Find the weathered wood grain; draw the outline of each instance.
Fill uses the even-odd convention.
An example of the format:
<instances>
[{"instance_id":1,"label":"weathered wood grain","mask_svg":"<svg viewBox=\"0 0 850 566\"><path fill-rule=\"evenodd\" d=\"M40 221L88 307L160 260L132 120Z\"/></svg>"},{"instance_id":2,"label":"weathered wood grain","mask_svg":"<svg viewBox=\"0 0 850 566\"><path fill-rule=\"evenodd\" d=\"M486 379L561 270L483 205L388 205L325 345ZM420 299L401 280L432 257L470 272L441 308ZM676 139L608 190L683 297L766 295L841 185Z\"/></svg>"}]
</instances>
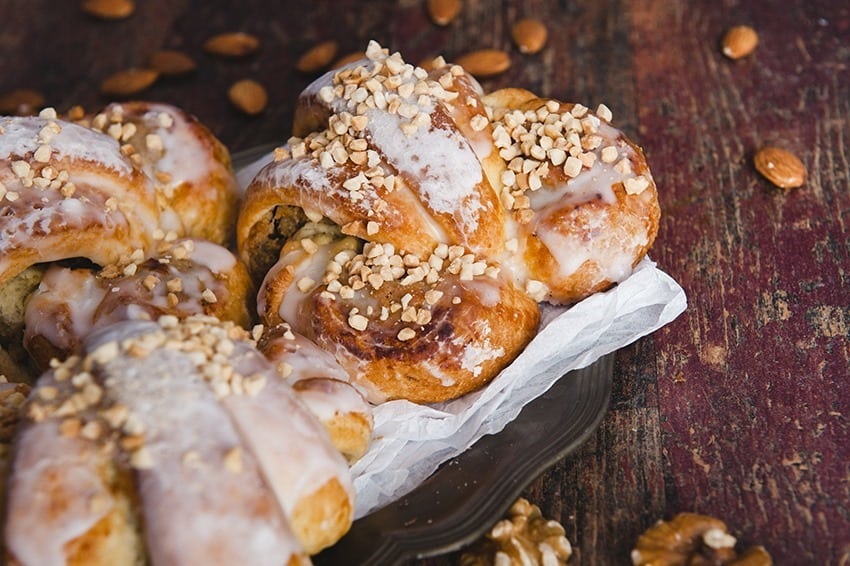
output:
<instances>
[{"instance_id":1,"label":"weathered wood grain","mask_svg":"<svg viewBox=\"0 0 850 566\"><path fill-rule=\"evenodd\" d=\"M744 544L764 544L779 564L850 564L850 145L850 8L844 1L636 0L467 0L458 18L445 28L432 25L420 0L278 2L175 0L141 0L132 19L106 23L84 15L74 1L5 0L0 7L0 94L22 87L38 89L61 111L79 103L92 110L108 102L96 90L101 79L122 68L143 65L158 48L180 48L199 63L190 76L163 79L139 96L174 103L199 116L233 151L288 137L295 97L315 77L294 71L296 58L319 40L335 39L341 55L363 49L372 37L414 62L442 53L449 60L478 47L499 47L512 53L510 70L482 83L485 89L519 86L562 99L593 105L604 102L613 109L615 122L645 148L662 197L662 228L651 256L686 289L690 309L671 325L619 353L611 410L600 429L581 450L539 477L525 493L546 515L562 522L576 551L572 564L623 564L638 534L656 520L688 509L721 517ZM752 153L767 142L794 151L808 167L809 179L802 189L786 192L771 187L751 166ZM202 42L215 33L240 30L257 35L263 44L257 53L241 60L220 60L202 52ZM226 99L227 86L244 77L259 80L269 91L269 107L259 117L242 116ZM510 24L521 17L538 17L549 25L549 45L538 55L521 55L510 43ZM762 40L753 56L734 62L722 56L718 43L728 25L752 24ZM454 564L456 554L419 562L436 566Z\"/></svg>"}]
</instances>

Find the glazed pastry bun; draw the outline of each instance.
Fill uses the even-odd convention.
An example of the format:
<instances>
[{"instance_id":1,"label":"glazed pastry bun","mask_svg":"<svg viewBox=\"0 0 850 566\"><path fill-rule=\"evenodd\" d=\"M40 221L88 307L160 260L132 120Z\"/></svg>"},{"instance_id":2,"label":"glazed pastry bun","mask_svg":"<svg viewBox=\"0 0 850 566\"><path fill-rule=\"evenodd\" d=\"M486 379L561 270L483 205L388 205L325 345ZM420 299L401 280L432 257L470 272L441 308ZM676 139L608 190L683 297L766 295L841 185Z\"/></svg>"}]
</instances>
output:
<instances>
[{"instance_id":1,"label":"glazed pastry bun","mask_svg":"<svg viewBox=\"0 0 850 566\"><path fill-rule=\"evenodd\" d=\"M245 266L227 249L207 240L184 238L158 244L156 256L123 265L111 265L99 270L66 267L57 264L49 267L26 306L24 345L38 365L44 370L52 358L64 359L78 351L85 337L94 330L119 321L134 319L154 320L166 314L182 318L201 314L231 321L246 328L251 326L254 289Z\"/></svg>"},{"instance_id":2,"label":"glazed pastry bun","mask_svg":"<svg viewBox=\"0 0 850 566\"><path fill-rule=\"evenodd\" d=\"M417 402L446 401L483 386L513 359L537 331L539 301L568 305L625 280L655 240L660 212L655 185L641 150L610 124L611 113L603 104L594 112L581 105L540 98L522 89L505 89L485 96L477 82L460 67L438 59L428 71L412 66L372 41L363 60L326 74L305 89L295 106L294 135L273 157L248 187L237 225L238 251L260 285L257 308L264 324L285 323L332 354L372 403L401 398Z\"/></svg>"},{"instance_id":3,"label":"glazed pastry bun","mask_svg":"<svg viewBox=\"0 0 850 566\"><path fill-rule=\"evenodd\" d=\"M553 303L569 304L606 289L626 278L649 250L657 234L660 212L656 187L641 149L611 124L612 114L603 104L595 112L582 105L540 98L523 89L503 89L484 96L491 120L492 137L504 165L498 177L492 180L513 220L510 231L514 237L506 244L513 254L506 260L511 270L527 282L533 282L536 297Z\"/></svg>"},{"instance_id":4,"label":"glazed pastry bun","mask_svg":"<svg viewBox=\"0 0 850 566\"><path fill-rule=\"evenodd\" d=\"M480 388L514 358L533 336L539 319L538 305L498 263L504 248L507 215L482 166L498 166L489 136L471 125L487 118L474 80L461 70L443 80L405 62L372 42L365 61L321 77L300 96L295 117L296 130L305 137L293 138L257 176L247 190L237 226L238 251L254 274L263 277L257 303L262 321L270 326L283 321L331 353L349 373L352 381L373 403L402 397L417 402L437 402Z\"/></svg>"},{"instance_id":5,"label":"glazed pastry bun","mask_svg":"<svg viewBox=\"0 0 850 566\"><path fill-rule=\"evenodd\" d=\"M156 321L119 322L87 337L82 353L52 367L38 382L26 406L14 453L4 527L10 563L24 565L85 564L307 564L307 556L335 542L350 527L353 511L353 495L347 463L331 443L323 427L298 400L294 392L259 351L244 329L206 317L191 317L183 321L168 315Z\"/></svg>"},{"instance_id":6,"label":"glazed pastry bun","mask_svg":"<svg viewBox=\"0 0 850 566\"><path fill-rule=\"evenodd\" d=\"M373 425L372 407L358 391L348 381L348 375L331 354L303 336L292 331L288 324L284 323L266 329L258 342L258 347L276 367L281 377L291 384L299 398L325 427L334 445L346 458L350 464L364 455L371 444Z\"/></svg>"},{"instance_id":7,"label":"glazed pastry bun","mask_svg":"<svg viewBox=\"0 0 850 566\"><path fill-rule=\"evenodd\" d=\"M181 236L205 239L228 246L232 240L238 206L239 188L232 171L229 153L222 143L198 120L181 109L167 104L138 101L112 103L93 116L84 118L83 123L116 139L121 145L121 150L154 181L162 212L162 228Z\"/></svg>"},{"instance_id":8,"label":"glazed pastry bun","mask_svg":"<svg viewBox=\"0 0 850 566\"><path fill-rule=\"evenodd\" d=\"M58 117L54 109L45 109L36 117L0 117L0 336L6 355L26 373L31 369L22 345L25 306L48 265L58 262L97 269L140 262L153 256L164 244L183 237L205 239L221 245L231 244L237 211L238 189L226 149L210 132L182 110L170 105L136 102L109 105L103 112L77 119L77 123Z\"/></svg>"}]
</instances>

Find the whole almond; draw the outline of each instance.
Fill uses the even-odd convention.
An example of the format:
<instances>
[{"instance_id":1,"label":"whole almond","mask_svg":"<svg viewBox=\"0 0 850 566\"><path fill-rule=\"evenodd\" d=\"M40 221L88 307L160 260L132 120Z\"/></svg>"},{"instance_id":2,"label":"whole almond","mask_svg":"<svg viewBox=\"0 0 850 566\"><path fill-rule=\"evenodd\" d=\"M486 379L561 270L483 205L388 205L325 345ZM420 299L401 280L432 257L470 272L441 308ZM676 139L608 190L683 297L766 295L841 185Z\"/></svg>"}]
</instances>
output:
<instances>
[{"instance_id":1,"label":"whole almond","mask_svg":"<svg viewBox=\"0 0 850 566\"><path fill-rule=\"evenodd\" d=\"M510 56L504 51L496 49L483 49L467 53L457 58L455 62L475 77L482 78L493 76L505 71L511 66Z\"/></svg>"},{"instance_id":2,"label":"whole almond","mask_svg":"<svg viewBox=\"0 0 850 566\"><path fill-rule=\"evenodd\" d=\"M232 84L228 91L228 96L231 102L241 111L249 115L255 115L260 113L266 108L268 97L265 89L259 82L249 79L244 79Z\"/></svg>"},{"instance_id":3,"label":"whole almond","mask_svg":"<svg viewBox=\"0 0 850 566\"><path fill-rule=\"evenodd\" d=\"M304 53L298 60L295 66L297 70L306 73L313 73L327 68L335 58L337 52L338 46L336 42L332 40L327 40L317 44Z\"/></svg>"},{"instance_id":4,"label":"whole almond","mask_svg":"<svg viewBox=\"0 0 850 566\"><path fill-rule=\"evenodd\" d=\"M260 43L258 38L250 34L242 32L227 32L208 38L203 45L203 49L210 54L226 57L243 57L254 53L259 47Z\"/></svg>"},{"instance_id":5,"label":"whole almond","mask_svg":"<svg viewBox=\"0 0 850 566\"><path fill-rule=\"evenodd\" d=\"M759 172L772 183L778 187L787 189L799 187L804 183L806 175L806 168L800 159L791 152L774 146L766 146L758 151L754 157L754 165Z\"/></svg>"},{"instance_id":6,"label":"whole almond","mask_svg":"<svg viewBox=\"0 0 850 566\"><path fill-rule=\"evenodd\" d=\"M426 7L432 21L439 26L445 26L452 22L459 13L462 6L460 0L427 0Z\"/></svg>"},{"instance_id":7,"label":"whole almond","mask_svg":"<svg viewBox=\"0 0 850 566\"><path fill-rule=\"evenodd\" d=\"M757 32L751 26L742 25L732 27L726 32L722 40L722 50L723 54L731 59L739 59L751 54L755 50L759 40Z\"/></svg>"},{"instance_id":8,"label":"whole almond","mask_svg":"<svg viewBox=\"0 0 850 566\"><path fill-rule=\"evenodd\" d=\"M547 27L541 21L536 19L526 18L518 21L512 26L511 33L514 42L521 53L528 54L534 54L539 52L544 47L548 37Z\"/></svg>"},{"instance_id":9,"label":"whole almond","mask_svg":"<svg viewBox=\"0 0 850 566\"><path fill-rule=\"evenodd\" d=\"M40 92L30 89L17 89L4 94L0 99L0 114L15 115L22 116L35 114L44 106L45 100L44 96Z\"/></svg>"},{"instance_id":10,"label":"whole almond","mask_svg":"<svg viewBox=\"0 0 850 566\"><path fill-rule=\"evenodd\" d=\"M124 97L134 95L148 88L156 81L159 76L159 72L153 69L139 68L131 68L116 73L103 80L100 85L100 93L107 96Z\"/></svg>"},{"instance_id":11,"label":"whole almond","mask_svg":"<svg viewBox=\"0 0 850 566\"><path fill-rule=\"evenodd\" d=\"M95 17L106 20L117 20L127 18L134 12L135 8L133 0L84 0L81 6L83 11Z\"/></svg>"},{"instance_id":12,"label":"whole almond","mask_svg":"<svg viewBox=\"0 0 850 566\"><path fill-rule=\"evenodd\" d=\"M164 76L177 76L189 73L195 70L197 66L194 60L183 52L175 50L161 50L154 53L150 58L148 63L149 67L157 71Z\"/></svg>"}]
</instances>

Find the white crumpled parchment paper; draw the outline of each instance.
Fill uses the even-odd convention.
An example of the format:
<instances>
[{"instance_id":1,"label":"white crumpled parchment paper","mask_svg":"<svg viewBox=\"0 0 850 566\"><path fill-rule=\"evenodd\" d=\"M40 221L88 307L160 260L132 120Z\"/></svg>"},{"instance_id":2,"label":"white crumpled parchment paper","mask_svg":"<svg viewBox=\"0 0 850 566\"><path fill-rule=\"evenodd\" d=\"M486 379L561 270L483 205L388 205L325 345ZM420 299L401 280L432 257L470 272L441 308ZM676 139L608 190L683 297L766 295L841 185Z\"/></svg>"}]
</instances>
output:
<instances>
[{"instance_id":1,"label":"white crumpled parchment paper","mask_svg":"<svg viewBox=\"0 0 850 566\"><path fill-rule=\"evenodd\" d=\"M462 453L484 435L496 433L516 417L525 405L542 394L568 371L588 366L599 358L631 343L674 320L686 307L686 297L681 287L650 260L644 258L629 278L607 292L594 295L569 308L544 307L540 332L517 358L483 389L447 403L425 406L403 401L390 401L375 408L374 441L366 455L352 467L357 500L356 517L361 517L409 493L444 462Z\"/></svg>"}]
</instances>

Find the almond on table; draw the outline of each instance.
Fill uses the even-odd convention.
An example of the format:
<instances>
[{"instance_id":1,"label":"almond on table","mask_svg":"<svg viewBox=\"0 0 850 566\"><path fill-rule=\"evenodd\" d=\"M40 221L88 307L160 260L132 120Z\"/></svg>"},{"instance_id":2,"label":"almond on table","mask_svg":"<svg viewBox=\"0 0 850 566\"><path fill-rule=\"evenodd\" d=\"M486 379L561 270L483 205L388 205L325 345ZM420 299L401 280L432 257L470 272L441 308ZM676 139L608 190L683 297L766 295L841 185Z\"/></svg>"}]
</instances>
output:
<instances>
[{"instance_id":1,"label":"almond on table","mask_svg":"<svg viewBox=\"0 0 850 566\"><path fill-rule=\"evenodd\" d=\"M738 25L730 28L725 34L722 40L722 51L724 55L731 59L739 59L748 56L754 51L758 44L759 39L756 31L752 27L744 25Z\"/></svg>"},{"instance_id":2,"label":"almond on table","mask_svg":"<svg viewBox=\"0 0 850 566\"><path fill-rule=\"evenodd\" d=\"M297 61L295 66L298 71L306 73L313 73L324 69L329 66L336 56L338 48L338 43L332 40L327 40L317 44L301 55Z\"/></svg>"},{"instance_id":3,"label":"almond on table","mask_svg":"<svg viewBox=\"0 0 850 566\"><path fill-rule=\"evenodd\" d=\"M151 68L157 70L162 76L177 76L186 74L194 71L197 67L196 62L186 54L181 51L175 50L161 50L154 53L150 58L148 63Z\"/></svg>"},{"instance_id":4,"label":"almond on table","mask_svg":"<svg viewBox=\"0 0 850 566\"><path fill-rule=\"evenodd\" d=\"M426 6L430 17L435 24L441 26L445 26L451 23L459 13L462 7L461 0L427 0Z\"/></svg>"},{"instance_id":5,"label":"almond on table","mask_svg":"<svg viewBox=\"0 0 850 566\"><path fill-rule=\"evenodd\" d=\"M30 115L35 114L44 106L45 100L44 96L37 90L23 88L14 90L0 96L0 114L17 115Z\"/></svg>"},{"instance_id":6,"label":"almond on table","mask_svg":"<svg viewBox=\"0 0 850 566\"><path fill-rule=\"evenodd\" d=\"M467 53L457 58L455 62L475 77L484 78L499 74L510 68L511 62L509 54L502 50L496 49L482 49Z\"/></svg>"},{"instance_id":7,"label":"almond on table","mask_svg":"<svg viewBox=\"0 0 850 566\"><path fill-rule=\"evenodd\" d=\"M800 187L805 182L806 170L805 166L797 156L787 150L773 146L765 146L754 155L754 164L756 168L765 178L778 187L788 189Z\"/></svg>"},{"instance_id":8,"label":"almond on table","mask_svg":"<svg viewBox=\"0 0 850 566\"><path fill-rule=\"evenodd\" d=\"M108 77L100 84L100 93L107 96L124 97L134 95L148 88L156 81L159 76L159 72L153 69L135 68L130 68L116 73Z\"/></svg>"},{"instance_id":9,"label":"almond on table","mask_svg":"<svg viewBox=\"0 0 850 566\"><path fill-rule=\"evenodd\" d=\"M535 54L542 50L548 38L548 32L546 26L540 20L531 18L525 18L518 21L512 26L511 35L514 42L521 53L528 54Z\"/></svg>"},{"instance_id":10,"label":"almond on table","mask_svg":"<svg viewBox=\"0 0 850 566\"><path fill-rule=\"evenodd\" d=\"M203 49L210 54L225 57L243 57L254 53L259 48L260 43L258 38L250 34L243 32L226 32L214 36L208 39L203 45Z\"/></svg>"},{"instance_id":11,"label":"almond on table","mask_svg":"<svg viewBox=\"0 0 850 566\"><path fill-rule=\"evenodd\" d=\"M249 115L255 115L261 113L266 107L268 98L265 88L259 83L251 79L243 79L233 84L228 91L228 96L231 102L241 111Z\"/></svg>"},{"instance_id":12,"label":"almond on table","mask_svg":"<svg viewBox=\"0 0 850 566\"><path fill-rule=\"evenodd\" d=\"M132 15L135 10L135 5L133 0L85 0L81 6L83 11L95 17L106 20L117 20L124 19Z\"/></svg>"}]
</instances>

